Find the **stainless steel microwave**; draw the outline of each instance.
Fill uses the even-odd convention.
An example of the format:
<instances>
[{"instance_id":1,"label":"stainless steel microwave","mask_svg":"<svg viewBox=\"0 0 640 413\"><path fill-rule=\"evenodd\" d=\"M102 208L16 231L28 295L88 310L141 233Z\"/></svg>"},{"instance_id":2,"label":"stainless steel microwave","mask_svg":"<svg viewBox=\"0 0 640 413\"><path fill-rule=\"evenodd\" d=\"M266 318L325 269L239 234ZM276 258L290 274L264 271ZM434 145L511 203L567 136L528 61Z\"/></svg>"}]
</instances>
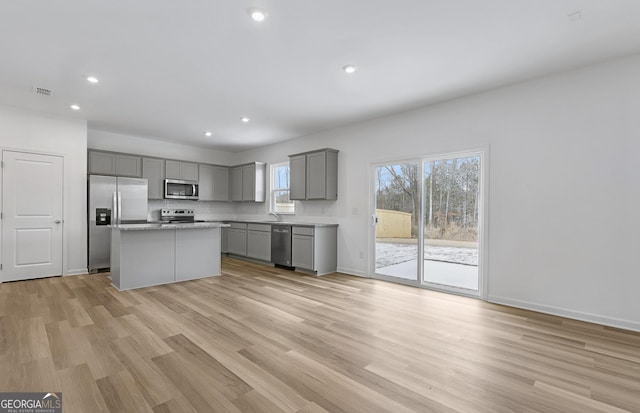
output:
<instances>
[{"instance_id":1,"label":"stainless steel microwave","mask_svg":"<svg viewBox=\"0 0 640 413\"><path fill-rule=\"evenodd\" d=\"M199 200L199 189L197 181L191 181L171 179L164 179L164 198L169 199Z\"/></svg>"}]
</instances>

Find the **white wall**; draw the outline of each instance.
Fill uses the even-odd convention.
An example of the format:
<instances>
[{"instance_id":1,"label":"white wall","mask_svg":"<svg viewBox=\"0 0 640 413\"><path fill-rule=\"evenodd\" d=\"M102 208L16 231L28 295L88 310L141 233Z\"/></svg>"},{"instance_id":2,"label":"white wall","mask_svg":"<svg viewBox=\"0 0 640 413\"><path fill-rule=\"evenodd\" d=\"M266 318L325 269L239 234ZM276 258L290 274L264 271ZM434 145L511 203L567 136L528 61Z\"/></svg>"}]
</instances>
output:
<instances>
[{"instance_id":1,"label":"white wall","mask_svg":"<svg viewBox=\"0 0 640 413\"><path fill-rule=\"evenodd\" d=\"M369 171L371 162L490 146L489 253L488 297L491 301L640 330L640 272L637 256L640 251L640 224L636 217L640 202L640 174L636 159L640 152L640 55L555 75L409 112L336 129L239 154L238 162L257 160L271 163L286 160L286 154L327 147L339 149L339 199L335 202L302 202L295 220L333 220L339 223L339 270L355 274L366 274L371 254L368 250L370 181ZM264 213L267 206L245 206L240 215Z\"/></svg>"},{"instance_id":2,"label":"white wall","mask_svg":"<svg viewBox=\"0 0 640 413\"><path fill-rule=\"evenodd\" d=\"M59 117L4 106L0 106L0 149L19 149L64 156L64 184L63 275L87 273L87 233L86 204L86 161L87 147L86 142L87 130L86 121Z\"/></svg>"},{"instance_id":3,"label":"white wall","mask_svg":"<svg viewBox=\"0 0 640 413\"><path fill-rule=\"evenodd\" d=\"M157 140L141 137L110 132L92 129L88 129L88 140L87 144L88 148L153 156L163 158L224 165L232 165L234 160L237 155L232 153Z\"/></svg>"}]
</instances>

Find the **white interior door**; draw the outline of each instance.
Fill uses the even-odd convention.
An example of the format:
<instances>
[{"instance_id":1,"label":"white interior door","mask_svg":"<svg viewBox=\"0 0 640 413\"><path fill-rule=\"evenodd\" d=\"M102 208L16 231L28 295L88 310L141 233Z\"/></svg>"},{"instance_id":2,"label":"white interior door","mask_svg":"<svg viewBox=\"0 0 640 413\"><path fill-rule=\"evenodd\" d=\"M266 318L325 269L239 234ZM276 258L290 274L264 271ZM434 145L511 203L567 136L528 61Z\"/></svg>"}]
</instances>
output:
<instances>
[{"instance_id":1,"label":"white interior door","mask_svg":"<svg viewBox=\"0 0 640 413\"><path fill-rule=\"evenodd\" d=\"M63 157L10 151L2 151L3 164L2 185L2 281L11 281L62 275L63 237Z\"/></svg>"}]
</instances>

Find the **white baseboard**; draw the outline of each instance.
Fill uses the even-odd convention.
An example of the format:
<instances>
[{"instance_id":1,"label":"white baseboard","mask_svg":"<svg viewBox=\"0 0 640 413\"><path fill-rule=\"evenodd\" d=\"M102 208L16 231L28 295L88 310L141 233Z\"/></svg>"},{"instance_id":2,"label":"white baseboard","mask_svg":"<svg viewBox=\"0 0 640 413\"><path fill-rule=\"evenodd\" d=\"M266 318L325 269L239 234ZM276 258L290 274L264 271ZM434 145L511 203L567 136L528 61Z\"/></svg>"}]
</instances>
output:
<instances>
[{"instance_id":1,"label":"white baseboard","mask_svg":"<svg viewBox=\"0 0 640 413\"><path fill-rule=\"evenodd\" d=\"M358 270L351 269L345 268L337 268L337 272L360 277L369 278L368 274L362 271Z\"/></svg>"},{"instance_id":2,"label":"white baseboard","mask_svg":"<svg viewBox=\"0 0 640 413\"><path fill-rule=\"evenodd\" d=\"M494 303L554 315L582 321L594 323L602 325L640 332L640 322L612 317L604 316L596 314L572 310L553 306L549 306L540 304L503 297L489 296L488 301Z\"/></svg>"},{"instance_id":3,"label":"white baseboard","mask_svg":"<svg viewBox=\"0 0 640 413\"><path fill-rule=\"evenodd\" d=\"M81 275L88 274L88 269L84 268L85 269L80 269L68 270L66 274L64 274L64 276Z\"/></svg>"}]
</instances>

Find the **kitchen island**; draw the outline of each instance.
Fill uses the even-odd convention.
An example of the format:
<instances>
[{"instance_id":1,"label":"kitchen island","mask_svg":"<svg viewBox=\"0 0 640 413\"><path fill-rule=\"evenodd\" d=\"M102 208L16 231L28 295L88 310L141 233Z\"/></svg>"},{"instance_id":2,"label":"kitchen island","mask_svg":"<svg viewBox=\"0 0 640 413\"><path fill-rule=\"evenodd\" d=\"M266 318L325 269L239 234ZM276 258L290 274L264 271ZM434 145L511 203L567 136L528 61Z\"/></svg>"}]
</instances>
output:
<instances>
[{"instance_id":1,"label":"kitchen island","mask_svg":"<svg viewBox=\"0 0 640 413\"><path fill-rule=\"evenodd\" d=\"M135 224L113 225L111 240L111 274L112 284L121 291L131 289L221 275L221 228L229 225L218 223L203 222L199 223L165 224Z\"/></svg>"}]
</instances>

